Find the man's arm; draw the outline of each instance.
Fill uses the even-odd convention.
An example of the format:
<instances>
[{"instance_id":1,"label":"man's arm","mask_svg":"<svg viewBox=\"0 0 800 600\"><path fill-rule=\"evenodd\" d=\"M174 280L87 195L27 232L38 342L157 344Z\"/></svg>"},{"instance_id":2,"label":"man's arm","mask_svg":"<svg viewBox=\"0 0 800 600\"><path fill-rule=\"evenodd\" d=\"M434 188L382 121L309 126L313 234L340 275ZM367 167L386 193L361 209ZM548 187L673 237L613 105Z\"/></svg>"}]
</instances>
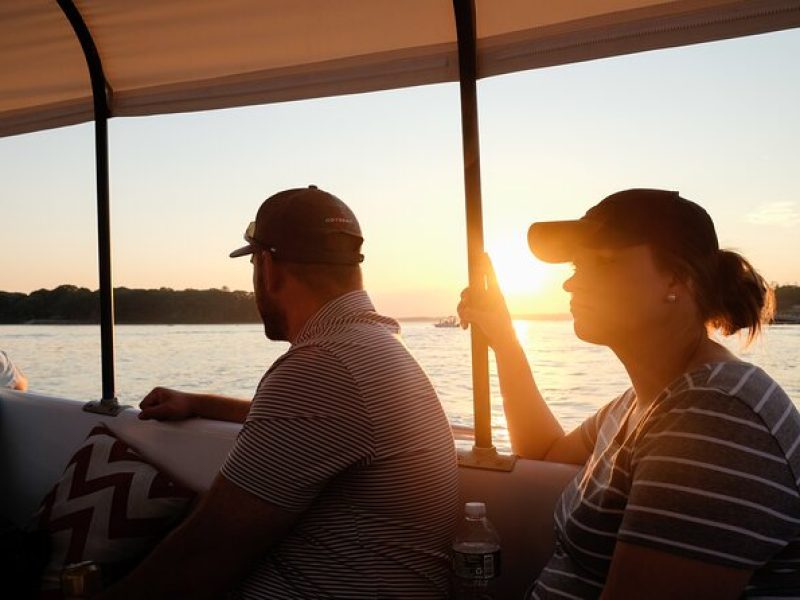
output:
<instances>
[{"instance_id":1,"label":"man's arm","mask_svg":"<svg viewBox=\"0 0 800 600\"><path fill-rule=\"evenodd\" d=\"M251 401L218 395L193 393L160 387L156 387L148 393L139 405L141 410L139 419L172 420L180 420L197 417L243 423L249 413Z\"/></svg>"},{"instance_id":2,"label":"man's arm","mask_svg":"<svg viewBox=\"0 0 800 600\"><path fill-rule=\"evenodd\" d=\"M187 520L158 545L134 571L97 598L101 600L145 598L149 600L183 598L199 599L220 597L247 574L258 560L290 530L298 515L264 501L234 484L219 474L211 488Z\"/></svg>"}]
</instances>

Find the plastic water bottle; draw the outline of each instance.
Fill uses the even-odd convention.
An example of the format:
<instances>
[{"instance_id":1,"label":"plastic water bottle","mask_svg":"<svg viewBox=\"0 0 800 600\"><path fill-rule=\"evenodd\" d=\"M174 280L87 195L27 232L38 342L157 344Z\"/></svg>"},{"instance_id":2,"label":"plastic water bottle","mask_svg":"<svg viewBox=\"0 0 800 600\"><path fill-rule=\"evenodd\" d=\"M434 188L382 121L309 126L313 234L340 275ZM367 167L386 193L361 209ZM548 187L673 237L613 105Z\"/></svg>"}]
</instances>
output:
<instances>
[{"instance_id":1,"label":"plastic water bottle","mask_svg":"<svg viewBox=\"0 0 800 600\"><path fill-rule=\"evenodd\" d=\"M500 561L501 557L500 540L496 530L486 517L486 505L481 502L468 502L465 506L465 518L457 529L453 544L453 587L454 597L458 600L491 600L496 598L495 582L500 573Z\"/></svg>"}]
</instances>

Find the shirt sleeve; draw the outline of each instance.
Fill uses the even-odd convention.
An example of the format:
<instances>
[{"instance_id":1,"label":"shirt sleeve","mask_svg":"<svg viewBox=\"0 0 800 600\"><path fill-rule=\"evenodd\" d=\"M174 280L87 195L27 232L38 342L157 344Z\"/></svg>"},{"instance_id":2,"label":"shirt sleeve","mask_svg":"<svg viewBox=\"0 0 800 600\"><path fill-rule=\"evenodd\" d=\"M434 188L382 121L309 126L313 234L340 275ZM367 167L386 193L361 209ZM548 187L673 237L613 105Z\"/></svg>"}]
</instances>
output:
<instances>
[{"instance_id":1,"label":"shirt sleeve","mask_svg":"<svg viewBox=\"0 0 800 600\"><path fill-rule=\"evenodd\" d=\"M0 351L0 386L5 387L14 388L17 380L17 372L13 364L4 351Z\"/></svg>"},{"instance_id":2,"label":"shirt sleeve","mask_svg":"<svg viewBox=\"0 0 800 600\"><path fill-rule=\"evenodd\" d=\"M717 391L684 391L679 401L640 430L633 451L630 495L618 536L620 540L707 562L743 569L754 569L764 564L800 532L800 496L787 460L774 437L756 414L742 402Z\"/></svg>"},{"instance_id":3,"label":"shirt sleeve","mask_svg":"<svg viewBox=\"0 0 800 600\"><path fill-rule=\"evenodd\" d=\"M287 510L300 512L310 505L329 480L346 470L370 462L374 448L372 428L357 385L350 373L338 359L326 350L316 347L306 347L291 351L272 366L262 380L256 393L250 413L221 470L226 478L256 496Z\"/></svg>"},{"instance_id":4,"label":"shirt sleeve","mask_svg":"<svg viewBox=\"0 0 800 600\"><path fill-rule=\"evenodd\" d=\"M607 416L615 406L625 398L628 393L627 391L606 404L595 413L583 421L579 427L583 441L588 449L593 450L596 444L599 433L605 421Z\"/></svg>"}]
</instances>

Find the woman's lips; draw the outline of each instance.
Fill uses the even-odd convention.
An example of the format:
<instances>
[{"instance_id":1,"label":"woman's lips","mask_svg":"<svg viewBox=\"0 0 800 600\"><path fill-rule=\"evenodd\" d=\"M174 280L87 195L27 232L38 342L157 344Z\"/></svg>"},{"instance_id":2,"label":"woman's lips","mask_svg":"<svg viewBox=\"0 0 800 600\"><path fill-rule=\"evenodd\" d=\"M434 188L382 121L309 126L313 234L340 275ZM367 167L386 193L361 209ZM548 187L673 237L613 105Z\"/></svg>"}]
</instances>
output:
<instances>
[{"instance_id":1,"label":"woman's lips","mask_svg":"<svg viewBox=\"0 0 800 600\"><path fill-rule=\"evenodd\" d=\"M573 313L577 311L582 311L591 310L591 306L589 304L582 302L576 302L574 300L570 302L570 311Z\"/></svg>"}]
</instances>

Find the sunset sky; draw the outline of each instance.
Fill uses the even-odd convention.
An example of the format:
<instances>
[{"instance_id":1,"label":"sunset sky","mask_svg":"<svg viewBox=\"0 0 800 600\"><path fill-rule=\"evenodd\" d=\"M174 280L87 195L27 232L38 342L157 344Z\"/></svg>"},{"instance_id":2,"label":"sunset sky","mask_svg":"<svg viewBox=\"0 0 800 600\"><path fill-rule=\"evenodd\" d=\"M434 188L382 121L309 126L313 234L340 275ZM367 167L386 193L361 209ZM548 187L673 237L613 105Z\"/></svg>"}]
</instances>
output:
<instances>
[{"instance_id":1,"label":"sunset sky","mask_svg":"<svg viewBox=\"0 0 800 600\"><path fill-rule=\"evenodd\" d=\"M685 48L664 50L492 78L479 83L480 116L486 243L514 313L566 313L566 296L559 288L570 267L539 264L528 252L524 236L532 220L577 218L607 194L630 187L672 188L707 208L715 221L722 246L744 252L769 280L783 285L800 281L800 29ZM263 199L278 190L313 183L338 195L356 211L365 234L365 282L380 310L398 317L451 314L467 278L458 86L452 83L394 91L211 112L111 120L110 139L114 281L116 286L251 289L250 262L227 258ZM0 193L4 218L0 290L25 292L66 283L97 289L93 125L87 124L0 140Z\"/></svg>"}]
</instances>

